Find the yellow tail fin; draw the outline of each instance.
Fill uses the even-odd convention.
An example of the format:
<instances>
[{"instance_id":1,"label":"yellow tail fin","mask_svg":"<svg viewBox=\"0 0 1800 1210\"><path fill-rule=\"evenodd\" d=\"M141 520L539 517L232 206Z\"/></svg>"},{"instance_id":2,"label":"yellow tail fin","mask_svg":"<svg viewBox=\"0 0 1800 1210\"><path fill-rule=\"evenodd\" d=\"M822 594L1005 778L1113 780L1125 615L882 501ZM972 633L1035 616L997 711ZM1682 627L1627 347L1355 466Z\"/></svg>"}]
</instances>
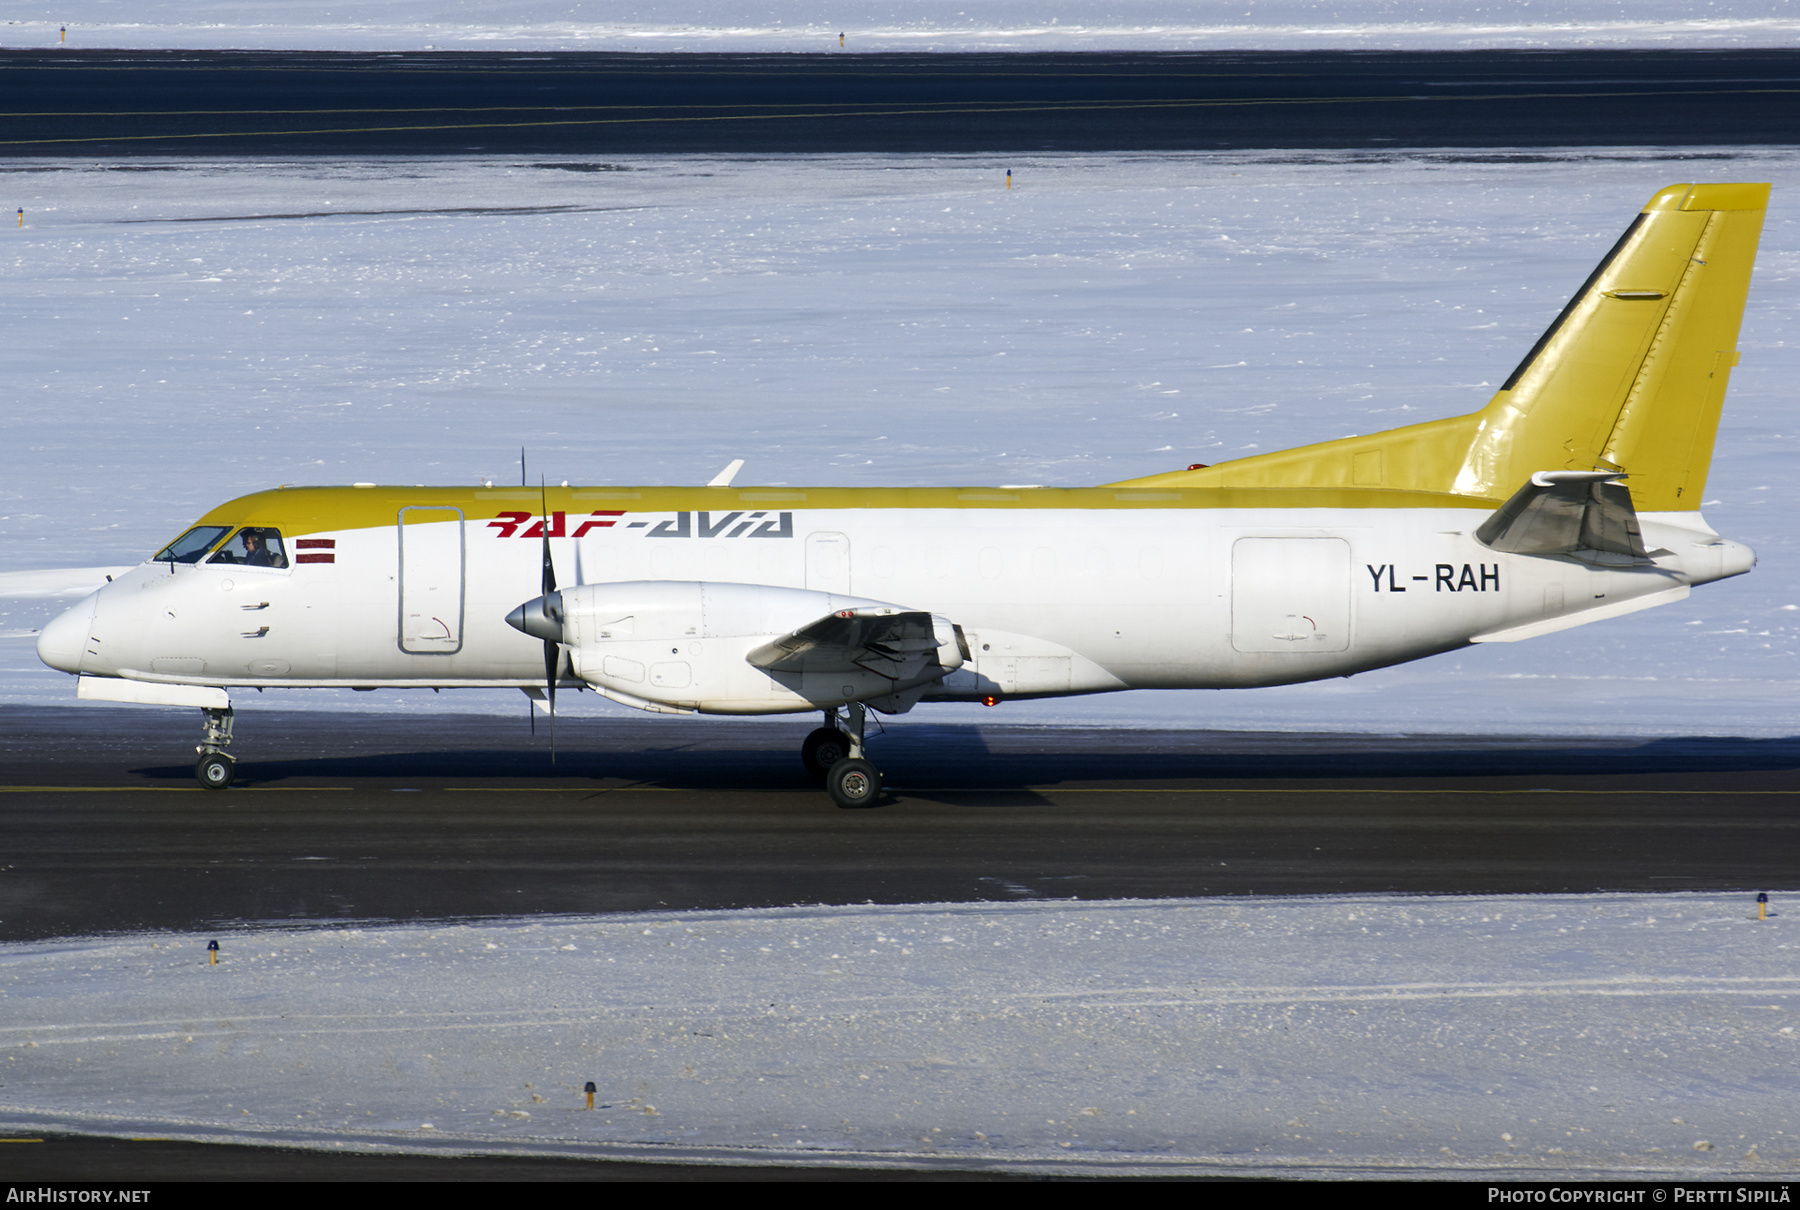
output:
<instances>
[{"instance_id":1,"label":"yellow tail fin","mask_svg":"<svg viewBox=\"0 0 1800 1210\"><path fill-rule=\"evenodd\" d=\"M1485 408L1469 415L1130 481L1130 486L1253 487L1386 487L1504 499L1538 470L1611 470L1625 472L1635 508L1645 511L1696 509L1701 501L1730 369L1737 363L1736 341L1770 190L1767 184L1681 184L1657 193Z\"/></svg>"}]
</instances>

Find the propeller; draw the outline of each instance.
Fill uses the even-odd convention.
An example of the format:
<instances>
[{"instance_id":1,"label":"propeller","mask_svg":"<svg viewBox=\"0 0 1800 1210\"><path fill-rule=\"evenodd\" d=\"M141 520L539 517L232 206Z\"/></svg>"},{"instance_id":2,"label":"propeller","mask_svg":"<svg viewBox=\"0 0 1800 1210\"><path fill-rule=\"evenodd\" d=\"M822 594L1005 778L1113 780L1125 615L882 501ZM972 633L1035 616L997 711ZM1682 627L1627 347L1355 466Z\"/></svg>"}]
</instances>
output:
<instances>
[{"instance_id":1,"label":"propeller","mask_svg":"<svg viewBox=\"0 0 1800 1210\"><path fill-rule=\"evenodd\" d=\"M506 616L507 623L519 631L542 640L544 645L545 692L550 716L552 762L555 757L555 697L562 656L560 645L563 639L563 602L557 587L549 533L551 515L547 508L547 489L540 485L543 501L541 595L517 607Z\"/></svg>"}]
</instances>

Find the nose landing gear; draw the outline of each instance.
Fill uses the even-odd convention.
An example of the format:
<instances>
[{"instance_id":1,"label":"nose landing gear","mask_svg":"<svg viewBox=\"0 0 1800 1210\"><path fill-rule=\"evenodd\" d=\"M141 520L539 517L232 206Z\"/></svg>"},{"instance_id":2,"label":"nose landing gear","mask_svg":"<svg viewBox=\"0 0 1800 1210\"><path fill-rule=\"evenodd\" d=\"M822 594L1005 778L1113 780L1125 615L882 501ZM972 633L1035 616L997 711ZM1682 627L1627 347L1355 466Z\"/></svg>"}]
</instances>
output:
<instances>
[{"instance_id":1,"label":"nose landing gear","mask_svg":"<svg viewBox=\"0 0 1800 1210\"><path fill-rule=\"evenodd\" d=\"M205 722L202 742L197 748L200 758L195 767L195 776L201 786L211 790L222 790L231 785L235 775L235 760L223 750L231 744L235 710L228 706L222 709L204 708Z\"/></svg>"},{"instance_id":2,"label":"nose landing gear","mask_svg":"<svg viewBox=\"0 0 1800 1210\"><path fill-rule=\"evenodd\" d=\"M825 712L826 726L812 732L803 744L802 758L815 775L821 777L831 798L840 808L853 809L874 806L881 799L882 779L879 770L865 758L863 745L866 722L866 706L854 701L847 706L848 730L840 729L836 709Z\"/></svg>"}]
</instances>

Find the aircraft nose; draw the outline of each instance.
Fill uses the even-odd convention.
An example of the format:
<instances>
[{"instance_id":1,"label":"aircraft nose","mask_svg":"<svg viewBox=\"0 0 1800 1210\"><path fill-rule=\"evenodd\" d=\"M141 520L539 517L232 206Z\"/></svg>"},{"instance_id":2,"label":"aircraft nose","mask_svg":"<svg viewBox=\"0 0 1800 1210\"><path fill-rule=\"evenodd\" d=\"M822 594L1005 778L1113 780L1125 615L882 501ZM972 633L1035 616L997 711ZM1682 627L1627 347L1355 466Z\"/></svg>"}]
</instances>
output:
<instances>
[{"instance_id":1,"label":"aircraft nose","mask_svg":"<svg viewBox=\"0 0 1800 1210\"><path fill-rule=\"evenodd\" d=\"M41 632L37 645L37 653L42 662L52 668L69 673L79 673L99 595L97 591L51 620Z\"/></svg>"}]
</instances>

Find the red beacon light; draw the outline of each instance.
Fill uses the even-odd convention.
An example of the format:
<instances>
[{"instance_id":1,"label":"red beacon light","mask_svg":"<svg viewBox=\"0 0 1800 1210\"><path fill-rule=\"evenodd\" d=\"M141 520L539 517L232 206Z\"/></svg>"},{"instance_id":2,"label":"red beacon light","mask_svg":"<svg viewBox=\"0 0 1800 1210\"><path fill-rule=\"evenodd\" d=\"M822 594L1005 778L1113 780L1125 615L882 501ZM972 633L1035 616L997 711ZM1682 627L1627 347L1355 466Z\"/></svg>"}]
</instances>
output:
<instances>
[{"instance_id":1,"label":"red beacon light","mask_svg":"<svg viewBox=\"0 0 1800 1210\"><path fill-rule=\"evenodd\" d=\"M981 699L983 705L987 707L992 707L997 705L999 700L998 696L988 695Z\"/></svg>"},{"instance_id":2,"label":"red beacon light","mask_svg":"<svg viewBox=\"0 0 1800 1210\"><path fill-rule=\"evenodd\" d=\"M1186 470L1193 471L1207 468L1209 464L1199 463L1195 463L1188 466Z\"/></svg>"}]
</instances>

